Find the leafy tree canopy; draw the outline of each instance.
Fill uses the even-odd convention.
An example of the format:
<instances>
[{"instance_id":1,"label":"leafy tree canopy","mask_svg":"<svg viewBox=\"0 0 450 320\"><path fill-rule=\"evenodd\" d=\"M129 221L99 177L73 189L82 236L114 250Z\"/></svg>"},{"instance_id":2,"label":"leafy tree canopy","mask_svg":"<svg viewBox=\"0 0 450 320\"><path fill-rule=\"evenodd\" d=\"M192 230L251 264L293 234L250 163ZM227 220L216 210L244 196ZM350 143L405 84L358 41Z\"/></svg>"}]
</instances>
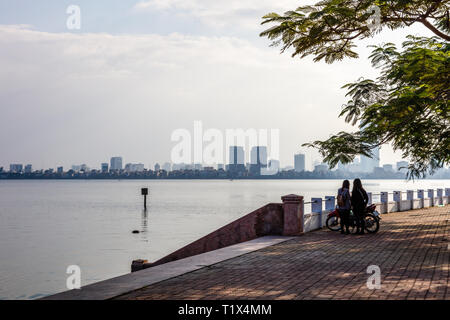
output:
<instances>
[{"instance_id":1,"label":"leafy tree canopy","mask_svg":"<svg viewBox=\"0 0 450 320\"><path fill-rule=\"evenodd\" d=\"M324 141L317 141L303 145L317 148L331 168L339 163L349 163L358 155L372 156L371 149L386 143L391 143L395 150L401 150L403 157L411 160L408 173L409 178L421 177L450 162L450 131L449 102L450 86L449 1L361 1L327 0L312 6L301 7L294 11L288 11L282 16L272 13L265 16L263 23L275 22L279 24L261 33L278 44L283 43L282 51L294 47L293 56L299 55L303 57L314 54L316 62L322 59L329 63L348 57L354 58L358 56L353 50L353 39L368 37L381 30L383 26L393 29L417 23L422 23L437 35L430 38L408 36L400 51L391 43L375 46L370 57L373 67L380 69L380 75L376 80L362 79L344 86L350 99L343 107L340 116L345 116L345 121L359 126L359 130L353 133L341 132ZM379 28L373 28L367 23L374 5L379 7Z\"/></svg>"},{"instance_id":2,"label":"leafy tree canopy","mask_svg":"<svg viewBox=\"0 0 450 320\"><path fill-rule=\"evenodd\" d=\"M315 62L323 59L328 63L348 57L355 58L359 55L352 50L355 46L353 40L367 38L380 31L384 27L394 29L411 25L420 22L442 39L450 42L449 5L449 0L392 0L388 1L372 0L323 0L312 6L304 6L292 11L288 11L282 15L275 13L270 13L264 16L262 24L276 23L276 25L262 32L260 36L266 36L273 41L272 45L282 45L282 52L291 47L294 49L293 57L299 55L303 57L313 54Z\"/></svg>"}]
</instances>

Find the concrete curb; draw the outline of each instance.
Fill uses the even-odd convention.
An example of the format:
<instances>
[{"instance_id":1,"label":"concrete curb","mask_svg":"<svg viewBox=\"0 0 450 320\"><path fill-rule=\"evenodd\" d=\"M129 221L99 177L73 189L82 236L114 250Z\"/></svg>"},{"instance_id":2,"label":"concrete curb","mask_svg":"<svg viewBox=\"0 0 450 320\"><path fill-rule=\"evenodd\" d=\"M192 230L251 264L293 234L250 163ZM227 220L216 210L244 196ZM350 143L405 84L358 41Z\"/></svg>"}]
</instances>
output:
<instances>
[{"instance_id":1,"label":"concrete curb","mask_svg":"<svg viewBox=\"0 0 450 320\"><path fill-rule=\"evenodd\" d=\"M175 277L233 258L283 242L293 239L295 237L277 236L265 236L249 241L237 244L212 251L178 260L170 262L150 268L106 280L88 285L78 290L72 290L48 296L40 300L103 300L110 299L147 286Z\"/></svg>"}]
</instances>

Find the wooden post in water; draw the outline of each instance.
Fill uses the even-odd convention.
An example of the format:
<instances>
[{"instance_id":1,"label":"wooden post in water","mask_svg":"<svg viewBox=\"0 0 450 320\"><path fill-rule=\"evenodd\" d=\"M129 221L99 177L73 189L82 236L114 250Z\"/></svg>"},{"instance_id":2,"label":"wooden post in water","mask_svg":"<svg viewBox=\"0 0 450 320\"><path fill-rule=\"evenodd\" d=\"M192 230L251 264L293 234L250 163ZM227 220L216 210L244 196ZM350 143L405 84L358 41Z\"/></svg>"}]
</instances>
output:
<instances>
[{"instance_id":1,"label":"wooden post in water","mask_svg":"<svg viewBox=\"0 0 450 320\"><path fill-rule=\"evenodd\" d=\"M145 196L144 197L144 210L147 210L147 203L146 199L148 194L148 188L141 188L141 195Z\"/></svg>"}]
</instances>

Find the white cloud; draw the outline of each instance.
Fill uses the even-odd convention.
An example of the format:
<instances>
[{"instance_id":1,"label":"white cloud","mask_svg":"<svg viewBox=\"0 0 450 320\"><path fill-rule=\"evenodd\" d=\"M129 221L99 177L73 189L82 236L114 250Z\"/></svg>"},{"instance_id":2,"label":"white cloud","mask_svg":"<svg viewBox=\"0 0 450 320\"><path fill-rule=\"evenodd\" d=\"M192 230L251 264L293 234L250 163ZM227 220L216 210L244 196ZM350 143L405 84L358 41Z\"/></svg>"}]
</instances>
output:
<instances>
[{"instance_id":1,"label":"white cloud","mask_svg":"<svg viewBox=\"0 0 450 320\"><path fill-rule=\"evenodd\" d=\"M343 84L373 72L365 59L347 61L332 65L291 58L273 48L259 47L249 41L231 37L186 36L181 34L159 35L130 35L51 33L33 30L25 26L0 26L0 115L0 149L2 153L0 166L5 166L11 162L31 162L44 167L60 164L85 163L94 167L116 154L124 155L127 162L164 162L170 158L171 132L178 128L192 129L193 120L202 120L206 128L249 128L262 129L279 128L282 140L280 146L282 165L291 164L293 154L303 142L325 138L330 134L347 127L342 120L336 119L346 94L340 88Z\"/></svg>"},{"instance_id":2,"label":"white cloud","mask_svg":"<svg viewBox=\"0 0 450 320\"><path fill-rule=\"evenodd\" d=\"M163 11L171 12L175 14L191 16L210 26L217 27L228 27L232 26L252 30L257 30L262 20L261 17L265 14L271 12L283 12L297 8L300 4L298 0L280 0L276 1L268 0L176 0L148 0L138 2L133 8L135 12L156 11L160 12Z\"/></svg>"}]
</instances>

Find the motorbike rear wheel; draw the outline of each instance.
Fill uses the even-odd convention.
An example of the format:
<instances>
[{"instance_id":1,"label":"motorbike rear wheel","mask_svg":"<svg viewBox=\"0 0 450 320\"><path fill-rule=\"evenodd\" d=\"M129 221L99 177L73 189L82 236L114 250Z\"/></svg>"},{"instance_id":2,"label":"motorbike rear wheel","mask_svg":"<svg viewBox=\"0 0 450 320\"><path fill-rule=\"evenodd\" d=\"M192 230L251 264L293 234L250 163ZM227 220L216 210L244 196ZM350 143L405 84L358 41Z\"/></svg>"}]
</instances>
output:
<instances>
[{"instance_id":1,"label":"motorbike rear wheel","mask_svg":"<svg viewBox=\"0 0 450 320\"><path fill-rule=\"evenodd\" d=\"M338 231L341 229L340 226L340 217L334 216L329 216L326 221L326 227L332 231Z\"/></svg>"},{"instance_id":2,"label":"motorbike rear wheel","mask_svg":"<svg viewBox=\"0 0 450 320\"><path fill-rule=\"evenodd\" d=\"M370 233L376 233L379 229L379 219L375 216L372 214L367 214L365 218L365 229Z\"/></svg>"}]
</instances>

